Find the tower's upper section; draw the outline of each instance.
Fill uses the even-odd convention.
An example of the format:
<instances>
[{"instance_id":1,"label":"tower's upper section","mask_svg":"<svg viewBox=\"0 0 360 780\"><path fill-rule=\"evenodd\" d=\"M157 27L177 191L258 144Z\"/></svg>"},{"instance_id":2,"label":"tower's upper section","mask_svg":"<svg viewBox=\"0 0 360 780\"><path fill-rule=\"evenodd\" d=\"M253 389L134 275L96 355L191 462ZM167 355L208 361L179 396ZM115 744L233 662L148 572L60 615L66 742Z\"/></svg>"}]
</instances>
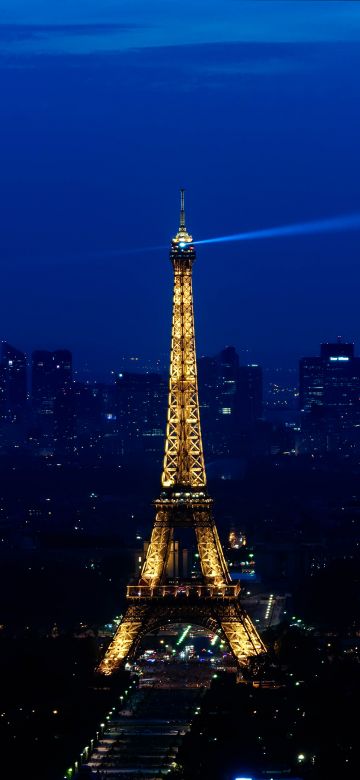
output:
<instances>
[{"instance_id":1,"label":"tower's upper section","mask_svg":"<svg viewBox=\"0 0 360 780\"><path fill-rule=\"evenodd\" d=\"M169 394L167 426L162 484L166 488L178 488L180 492L184 489L197 489L206 487L206 480L200 424L197 377L192 286L192 265L195 258L195 251L192 240L185 227L184 200L184 191L181 190L180 226L171 246L171 258L174 270L174 286L171 351Z\"/></svg>"},{"instance_id":2,"label":"tower's upper section","mask_svg":"<svg viewBox=\"0 0 360 780\"><path fill-rule=\"evenodd\" d=\"M178 232L172 240L170 255L174 268L174 269L181 270L181 268L191 268L196 256L192 237L188 232L185 225L184 189L180 189L180 220Z\"/></svg>"}]
</instances>

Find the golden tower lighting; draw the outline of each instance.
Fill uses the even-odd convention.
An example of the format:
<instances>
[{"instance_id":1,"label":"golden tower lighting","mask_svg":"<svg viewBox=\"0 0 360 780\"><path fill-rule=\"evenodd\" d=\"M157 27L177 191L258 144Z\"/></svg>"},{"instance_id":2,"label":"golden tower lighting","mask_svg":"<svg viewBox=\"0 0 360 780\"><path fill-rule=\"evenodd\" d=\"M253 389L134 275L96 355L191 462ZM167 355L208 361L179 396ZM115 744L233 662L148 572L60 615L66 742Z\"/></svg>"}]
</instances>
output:
<instances>
[{"instance_id":1,"label":"golden tower lighting","mask_svg":"<svg viewBox=\"0 0 360 780\"><path fill-rule=\"evenodd\" d=\"M180 225L171 245L170 256L174 272L174 286L169 390L166 437L160 496L155 502L156 514L150 542L138 584L127 586L128 608L106 653L98 668L99 672L109 675L129 659L135 656L142 638L147 634L171 623L196 624L219 634L226 640L239 665L245 665L249 658L264 653L266 649L251 620L240 603L240 586L232 583L215 524L212 509L212 500L207 493L199 409L192 287L192 267L195 260L195 249L185 225L184 190L181 191ZM166 571L174 535L174 528L193 528L196 537L202 574L201 581L182 581L174 585L167 582Z\"/></svg>"}]
</instances>

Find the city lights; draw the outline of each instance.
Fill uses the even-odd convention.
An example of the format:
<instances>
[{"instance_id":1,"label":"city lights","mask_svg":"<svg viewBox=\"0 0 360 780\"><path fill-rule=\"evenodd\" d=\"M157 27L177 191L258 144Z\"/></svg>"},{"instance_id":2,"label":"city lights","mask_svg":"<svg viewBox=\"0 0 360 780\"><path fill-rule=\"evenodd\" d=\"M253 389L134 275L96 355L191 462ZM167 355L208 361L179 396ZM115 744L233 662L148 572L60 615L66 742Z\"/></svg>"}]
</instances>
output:
<instances>
[{"instance_id":1,"label":"city lights","mask_svg":"<svg viewBox=\"0 0 360 780\"><path fill-rule=\"evenodd\" d=\"M0 16L1 151L0 514L0 780L325 780L355 780L360 774L359 706L360 694L360 251L360 0L301 0L111 2L3 0Z\"/></svg>"}]
</instances>

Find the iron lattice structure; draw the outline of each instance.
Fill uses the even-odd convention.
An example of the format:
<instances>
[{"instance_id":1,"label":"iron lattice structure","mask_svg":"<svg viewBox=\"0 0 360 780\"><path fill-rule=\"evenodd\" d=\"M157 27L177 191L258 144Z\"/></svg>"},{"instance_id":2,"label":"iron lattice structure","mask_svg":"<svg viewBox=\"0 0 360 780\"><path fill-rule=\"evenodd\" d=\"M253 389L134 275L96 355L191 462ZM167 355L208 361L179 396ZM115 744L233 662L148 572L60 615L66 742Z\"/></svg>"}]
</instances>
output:
<instances>
[{"instance_id":1,"label":"iron lattice structure","mask_svg":"<svg viewBox=\"0 0 360 780\"><path fill-rule=\"evenodd\" d=\"M156 516L146 557L138 584L127 586L128 608L99 667L101 673L109 675L127 660L136 655L140 642L146 634L172 623L197 624L217 633L225 639L239 665L247 664L248 658L265 653L265 646L239 600L240 587L232 583L215 524L212 509L212 501L207 492L199 409L192 287L192 268L195 258L195 251L191 236L185 228L184 193L181 189L180 227L171 245L170 255L174 271L174 284L170 376L167 424L161 495L155 502ZM196 536L202 575L202 582L180 582L172 586L166 582L166 570L175 528L179 527L193 528Z\"/></svg>"}]
</instances>

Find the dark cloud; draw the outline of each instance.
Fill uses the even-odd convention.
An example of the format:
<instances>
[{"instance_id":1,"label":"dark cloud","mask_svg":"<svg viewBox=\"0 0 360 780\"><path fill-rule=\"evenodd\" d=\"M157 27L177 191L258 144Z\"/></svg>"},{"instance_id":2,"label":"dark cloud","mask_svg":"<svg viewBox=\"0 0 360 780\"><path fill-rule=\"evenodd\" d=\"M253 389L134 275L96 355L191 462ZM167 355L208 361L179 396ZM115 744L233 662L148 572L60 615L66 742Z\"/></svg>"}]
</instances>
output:
<instances>
[{"instance_id":1,"label":"dark cloud","mask_svg":"<svg viewBox=\"0 0 360 780\"><path fill-rule=\"evenodd\" d=\"M30 40L43 39L44 37L61 36L69 37L114 35L122 31L126 32L130 30L140 29L144 26L130 23L97 23L93 24L0 24L0 41L10 43Z\"/></svg>"}]
</instances>

